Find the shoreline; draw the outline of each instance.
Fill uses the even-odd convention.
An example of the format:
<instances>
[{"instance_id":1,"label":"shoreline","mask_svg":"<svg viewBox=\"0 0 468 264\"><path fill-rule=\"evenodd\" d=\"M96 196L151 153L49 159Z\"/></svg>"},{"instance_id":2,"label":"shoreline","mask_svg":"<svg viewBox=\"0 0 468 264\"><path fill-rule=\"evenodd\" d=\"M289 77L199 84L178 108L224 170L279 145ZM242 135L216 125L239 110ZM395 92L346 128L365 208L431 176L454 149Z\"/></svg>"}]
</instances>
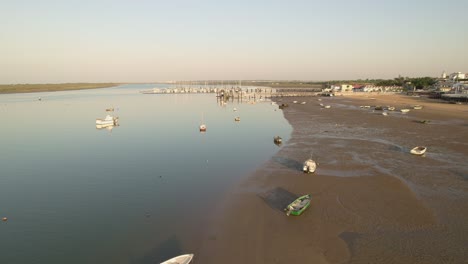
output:
<instances>
[{"instance_id":1,"label":"shoreline","mask_svg":"<svg viewBox=\"0 0 468 264\"><path fill-rule=\"evenodd\" d=\"M333 98L317 97L294 97L280 99L291 106L283 109L283 114L293 128L291 138L273 157L226 194L225 201L221 202L207 232L198 248L197 260L206 263L226 262L231 263L291 263L300 261L310 263L442 263L460 263L468 257L463 248L468 242L461 234L468 232L468 224L464 223L468 213L465 205L468 201L468 169L465 163L468 153L465 135L468 131L468 106L444 104L425 99L399 95L374 95L370 98L344 95ZM293 198L307 193L312 194L312 204L303 215L298 217L286 217L282 210ZM413 110L406 114L393 112L388 116L382 116L380 111L360 109L361 104L402 106L419 104L425 107L421 110ZM315 174L304 174L300 171L303 161L311 156L320 163ZM409 154L409 149L418 144L429 146L427 157L419 157ZM318 99L331 105L330 109L320 108ZM431 119L431 123L426 125L414 122L421 119ZM306 105L292 104L293 100L307 101Z\"/></svg>"}]
</instances>

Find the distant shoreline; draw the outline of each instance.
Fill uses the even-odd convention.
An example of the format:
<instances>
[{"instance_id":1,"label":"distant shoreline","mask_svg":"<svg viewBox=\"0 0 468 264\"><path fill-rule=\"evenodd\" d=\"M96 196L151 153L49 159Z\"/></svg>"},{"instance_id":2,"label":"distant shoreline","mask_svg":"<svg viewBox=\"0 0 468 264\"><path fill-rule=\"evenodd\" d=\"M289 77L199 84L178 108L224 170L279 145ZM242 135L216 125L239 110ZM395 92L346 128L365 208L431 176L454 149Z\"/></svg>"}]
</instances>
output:
<instances>
[{"instance_id":1,"label":"distant shoreline","mask_svg":"<svg viewBox=\"0 0 468 264\"><path fill-rule=\"evenodd\" d=\"M14 84L0 85L0 94L26 93L47 92L61 91L78 90L90 89L105 88L113 87L121 83L63 83L61 84Z\"/></svg>"}]
</instances>

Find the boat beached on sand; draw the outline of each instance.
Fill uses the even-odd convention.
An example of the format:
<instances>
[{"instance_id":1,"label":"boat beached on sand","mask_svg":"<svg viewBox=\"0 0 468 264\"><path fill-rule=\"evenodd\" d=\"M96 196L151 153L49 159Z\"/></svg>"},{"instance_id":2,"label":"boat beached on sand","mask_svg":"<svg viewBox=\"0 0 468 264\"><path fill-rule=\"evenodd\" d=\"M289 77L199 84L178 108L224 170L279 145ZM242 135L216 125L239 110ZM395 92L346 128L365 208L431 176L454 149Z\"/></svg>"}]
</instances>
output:
<instances>
[{"instance_id":1,"label":"boat beached on sand","mask_svg":"<svg viewBox=\"0 0 468 264\"><path fill-rule=\"evenodd\" d=\"M298 216L302 214L310 205L311 198L312 197L308 194L298 198L288 205L284 210L284 212L285 210L288 217L290 214Z\"/></svg>"},{"instance_id":2,"label":"boat beached on sand","mask_svg":"<svg viewBox=\"0 0 468 264\"><path fill-rule=\"evenodd\" d=\"M181 255L170 259L161 263L162 264L186 264L190 263L193 258L194 254L184 254L186 255Z\"/></svg>"},{"instance_id":3,"label":"boat beached on sand","mask_svg":"<svg viewBox=\"0 0 468 264\"><path fill-rule=\"evenodd\" d=\"M306 173L311 173L315 172L317 165L317 164L314 160L310 159L309 159L305 161L303 167L303 171Z\"/></svg>"},{"instance_id":4,"label":"boat beached on sand","mask_svg":"<svg viewBox=\"0 0 468 264\"><path fill-rule=\"evenodd\" d=\"M411 154L417 155L421 155L425 154L425 153L427 149L427 147L421 146L417 146L410 150Z\"/></svg>"}]
</instances>

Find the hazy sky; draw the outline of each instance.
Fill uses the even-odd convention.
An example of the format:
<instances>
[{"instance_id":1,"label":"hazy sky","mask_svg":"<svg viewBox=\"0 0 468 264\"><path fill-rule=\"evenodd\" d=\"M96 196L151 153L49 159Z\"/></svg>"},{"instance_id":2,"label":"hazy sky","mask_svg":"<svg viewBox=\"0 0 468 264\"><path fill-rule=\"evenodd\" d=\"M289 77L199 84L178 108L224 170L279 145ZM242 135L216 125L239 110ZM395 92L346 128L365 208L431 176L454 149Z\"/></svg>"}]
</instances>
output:
<instances>
[{"instance_id":1,"label":"hazy sky","mask_svg":"<svg viewBox=\"0 0 468 264\"><path fill-rule=\"evenodd\" d=\"M374 78L392 78L398 76L437 76L444 70L468 72L468 0L462 0L386 0L275 1L243 0L230 1L212 0L185 1L173 0L95 0L91 1L43 0L0 0L0 83L117 82L144 82L170 80L233 79L291 79L312 80Z\"/></svg>"}]
</instances>

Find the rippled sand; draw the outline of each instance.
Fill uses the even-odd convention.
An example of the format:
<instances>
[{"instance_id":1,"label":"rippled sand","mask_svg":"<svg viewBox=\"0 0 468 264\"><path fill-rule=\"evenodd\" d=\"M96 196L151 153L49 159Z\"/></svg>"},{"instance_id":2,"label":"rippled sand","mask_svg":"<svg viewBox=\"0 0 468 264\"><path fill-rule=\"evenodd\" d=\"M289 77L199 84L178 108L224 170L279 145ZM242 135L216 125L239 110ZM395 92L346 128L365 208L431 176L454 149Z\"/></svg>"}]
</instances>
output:
<instances>
[{"instance_id":1,"label":"rippled sand","mask_svg":"<svg viewBox=\"0 0 468 264\"><path fill-rule=\"evenodd\" d=\"M319 102L317 97L282 99L291 106L284 109L284 115L294 128L292 136L272 159L232 190L216 210L210 229L198 247L197 262L204 263L445 263L466 263L468 256L468 158L468 105L448 105L420 98L392 95L381 95L374 98L349 96L324 98ZM306 193L312 194L313 200L310 208L300 217L287 217L282 210L293 198ZM362 105L392 105L398 108L405 108L418 103L425 107L421 110L413 110L405 114L395 111L384 117L380 111L358 107ZM319 164L316 174L310 175L301 173L302 162L312 156ZM411 155L408 150L419 144L429 147L424 157ZM305 105L290 103L295 100L308 101ZM330 109L320 108L319 103L331 105ZM429 124L418 123L422 119L430 120Z\"/></svg>"}]
</instances>

